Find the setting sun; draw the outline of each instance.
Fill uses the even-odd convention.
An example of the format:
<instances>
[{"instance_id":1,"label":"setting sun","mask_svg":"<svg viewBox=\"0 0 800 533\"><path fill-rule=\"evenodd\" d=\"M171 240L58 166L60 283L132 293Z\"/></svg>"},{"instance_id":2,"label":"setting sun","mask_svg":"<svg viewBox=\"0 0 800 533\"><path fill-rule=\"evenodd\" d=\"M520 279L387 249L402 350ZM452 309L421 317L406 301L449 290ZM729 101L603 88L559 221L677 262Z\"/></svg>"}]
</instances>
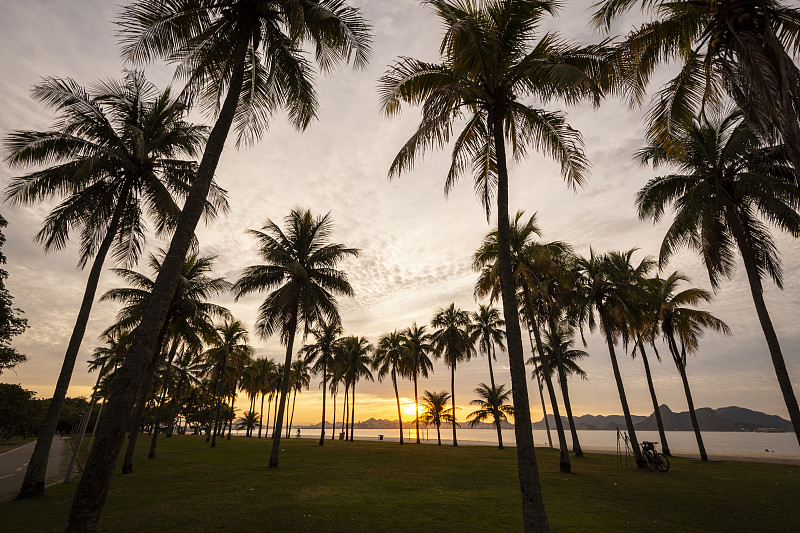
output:
<instances>
[{"instance_id":1,"label":"setting sun","mask_svg":"<svg viewBox=\"0 0 800 533\"><path fill-rule=\"evenodd\" d=\"M416 415L416 404L413 402L406 403L401 403L401 408L404 415L415 417Z\"/></svg>"}]
</instances>

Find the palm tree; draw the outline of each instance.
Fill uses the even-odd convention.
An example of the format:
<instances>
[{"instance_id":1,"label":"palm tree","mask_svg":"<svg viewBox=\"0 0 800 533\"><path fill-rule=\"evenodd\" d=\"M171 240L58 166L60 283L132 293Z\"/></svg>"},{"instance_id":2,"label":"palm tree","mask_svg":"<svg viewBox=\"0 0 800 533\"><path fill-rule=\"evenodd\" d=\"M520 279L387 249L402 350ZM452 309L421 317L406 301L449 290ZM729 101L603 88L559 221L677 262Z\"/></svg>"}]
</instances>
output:
<instances>
[{"instance_id":1,"label":"palm tree","mask_svg":"<svg viewBox=\"0 0 800 533\"><path fill-rule=\"evenodd\" d=\"M419 326L415 323L405 331L405 345L408 352L409 363L408 368L409 373L414 383L416 438L416 443L420 445L419 412L419 405L417 389L419 375L426 379L433 370L433 364L428 355L432 349L431 340L431 335L426 333L425 326Z\"/></svg>"},{"instance_id":2,"label":"palm tree","mask_svg":"<svg viewBox=\"0 0 800 533\"><path fill-rule=\"evenodd\" d=\"M122 372L125 376L108 407L109 415L99 429L108 439L89 457L82 482L77 489L69 519L69 530L83 531L97 524L113 470L106 458L117 456L124 434L124 421L128 418L140 376L155 347L154 340L164 321L169 302L177 284L181 263L189 248L230 129L235 124L240 143L258 139L275 112L283 109L294 126L302 131L316 117L318 102L313 83L316 69L312 68L305 51L312 47L318 70L327 72L350 60L358 67L366 67L370 54L370 29L357 9L340 0L178 0L166 2L140 0L125 7L120 22L124 58L138 64L162 58L178 64L176 76L187 81L186 97L199 100L202 106L218 114L180 218L146 316L139 328L142 334L137 336Z\"/></svg>"},{"instance_id":3,"label":"palm tree","mask_svg":"<svg viewBox=\"0 0 800 533\"><path fill-rule=\"evenodd\" d=\"M372 364L373 370L378 370L378 380L382 381L387 375L391 375L392 383L396 397L399 424L400 440L400 444L404 445L402 415L397 384L397 379L398 375L402 376L408 374L411 369L408 353L406 346L407 340L403 332L396 331L381 336L378 342L378 346L374 353Z\"/></svg>"},{"instance_id":4,"label":"palm tree","mask_svg":"<svg viewBox=\"0 0 800 533\"><path fill-rule=\"evenodd\" d=\"M36 167L41 169L12 179L5 191L5 199L15 205L29 205L56 199L60 203L46 218L36 238L47 251L65 248L72 230L81 229L79 265L82 269L94 257L80 309L71 335L55 390L20 492L22 498L42 495L50 446L88 321L101 272L109 250L113 261L132 266L137 262L145 240L145 215L152 220L160 237L172 230L180 210L175 197L185 196L196 166L190 159L200 151L207 129L184 122L187 107L172 97L169 88L161 93L138 72L131 72L121 81L104 81L86 90L71 79L46 78L33 89L33 98L58 112L58 117L52 129L44 131L19 131L11 133L4 141L4 160L13 169ZM223 195L215 188L214 203L203 205L207 216L213 217L218 210L228 208Z\"/></svg>"},{"instance_id":5,"label":"palm tree","mask_svg":"<svg viewBox=\"0 0 800 533\"><path fill-rule=\"evenodd\" d=\"M220 386L224 383L226 370L229 366L231 360L247 358L251 356L253 348L247 344L249 340L248 332L243 323L235 319L230 319L215 327L216 334L210 343L212 347L204 353L204 357L212 364L214 369L212 403L216 405L214 419L218 426L220 422L220 412L223 395ZM211 437L211 447L215 448L217 432L212 426Z\"/></svg>"},{"instance_id":6,"label":"palm tree","mask_svg":"<svg viewBox=\"0 0 800 533\"><path fill-rule=\"evenodd\" d=\"M182 395L184 391L184 387L188 387L187 392L201 383L202 377L207 371L206 365L201 356L201 350L197 350L188 348L184 345L183 351L178 357L173 367L177 373L177 384L175 393L172 395L168 428L166 435L167 439L173 436L174 426L180 405L185 400Z\"/></svg>"},{"instance_id":7,"label":"palm tree","mask_svg":"<svg viewBox=\"0 0 800 533\"><path fill-rule=\"evenodd\" d=\"M490 380L492 389L496 389L492 365L492 360L496 360L495 344L502 350L506 350L502 339L506 336L503 328L505 321L500 318L499 310L488 305L481 304L478 311L471 314L471 324L469 328L472 342L478 344L481 352L487 354L489 366Z\"/></svg>"},{"instance_id":8,"label":"palm tree","mask_svg":"<svg viewBox=\"0 0 800 533\"><path fill-rule=\"evenodd\" d=\"M272 360L265 358L257 358L254 362L251 368L254 374L254 384L257 392L261 394L261 405L259 417L259 425L258 438L260 439L262 435L263 422L264 418L263 413L264 399L271 392L270 387L270 378L274 370L275 364ZM267 416L269 418L269 410Z\"/></svg>"},{"instance_id":9,"label":"palm tree","mask_svg":"<svg viewBox=\"0 0 800 533\"><path fill-rule=\"evenodd\" d=\"M356 383L362 378L375 381L370 369L374 348L364 337L350 336L342 339L337 348L342 366L343 380L346 392L349 386L352 391L350 398L350 418L349 441L354 441L355 397L355 391Z\"/></svg>"},{"instance_id":10,"label":"palm tree","mask_svg":"<svg viewBox=\"0 0 800 533\"><path fill-rule=\"evenodd\" d=\"M689 280L678 272L674 272L664 279L656 277L651 281L657 289L658 300L653 302L657 304L656 313L660 328L681 377L702 462L708 460L699 428L686 372L687 354L695 352L698 347L698 342L704 328L710 328L730 336L730 329L725 323L708 312L685 307L711 301L711 294L707 291L697 288L689 288L678 291L677 287L680 282ZM680 340L680 350L677 344Z\"/></svg>"},{"instance_id":11,"label":"palm tree","mask_svg":"<svg viewBox=\"0 0 800 533\"><path fill-rule=\"evenodd\" d=\"M466 311L456 308L452 302L449 307L440 309L432 319L431 326L438 329L432 334L432 343L435 355L444 358L444 362L451 369L451 392L450 397L452 404L451 408L454 421L456 416L455 395L455 373L458 362L468 361L474 352L474 347L469 335L468 329L470 325L469 315ZM456 431L456 424L453 423L453 446L458 446Z\"/></svg>"},{"instance_id":12,"label":"palm tree","mask_svg":"<svg viewBox=\"0 0 800 533\"><path fill-rule=\"evenodd\" d=\"M325 416L327 389L328 367L335 346L343 332L341 325L337 323L327 324L322 322L318 328L314 329L311 333L317 341L313 344L306 345L303 349L306 359L309 364L313 365L312 369L316 373L320 372L322 375L322 389L323 393L322 404L322 412L321 433L319 443L320 446L324 445L325 433Z\"/></svg>"},{"instance_id":13,"label":"palm tree","mask_svg":"<svg viewBox=\"0 0 800 533\"><path fill-rule=\"evenodd\" d=\"M490 387L484 383L480 383L478 388L473 391L480 397L469 403L480 408L466 416L469 421L472 428L479 422L483 422L491 417L494 423L497 428L499 449L504 449L500 427L502 421L508 421L508 417L513 415L514 411L513 406L508 404L509 398L512 394L510 390L505 390L505 384L498 387Z\"/></svg>"},{"instance_id":14,"label":"palm tree","mask_svg":"<svg viewBox=\"0 0 800 533\"><path fill-rule=\"evenodd\" d=\"M795 168L800 168L800 71L795 61L800 50L800 10L775 0L722 1L718 0L605 0L597 4L594 21L597 26L608 28L617 17L638 3L655 18L630 33L620 47L620 55L630 72L625 79L631 82L627 89L633 103L640 103L644 98L646 85L659 64L677 60L681 67L679 73L659 91L653 100L648 117L649 123L648 140L670 146L672 135L680 132L695 116L719 111L727 95L742 109L745 121L763 139L772 143L782 142ZM671 148L677 156L681 143Z\"/></svg>"},{"instance_id":15,"label":"palm tree","mask_svg":"<svg viewBox=\"0 0 800 533\"><path fill-rule=\"evenodd\" d=\"M532 351L543 352L540 326L541 322L548 322L556 306L550 287L557 271L559 273L570 248L562 242L540 243L533 239L542 235L534 214L525 220L523 211L518 211L509 226L509 241L513 277L521 310L520 317L536 340L536 351L531 340ZM501 293L498 253L498 232L494 230L487 235L473 256L473 269L480 272L475 289L476 297L489 296L491 301L499 298ZM549 373L544 373L545 381L554 414L559 444L560 454L559 469L566 474L572 470L565 434L554 387ZM581 452L576 431L573 427L573 446L577 454ZM543 396L542 405L549 438L549 426ZM569 403L567 394L565 404Z\"/></svg>"},{"instance_id":16,"label":"palm tree","mask_svg":"<svg viewBox=\"0 0 800 533\"><path fill-rule=\"evenodd\" d=\"M452 408L447 408L447 402L450 396L446 391L436 392L425 391L423 395L422 402L423 412L420 416L421 420L427 424L434 424L437 429L437 443L441 447L441 440L440 427L442 423L449 423L456 424L453 414Z\"/></svg>"},{"instance_id":17,"label":"palm tree","mask_svg":"<svg viewBox=\"0 0 800 533\"><path fill-rule=\"evenodd\" d=\"M292 366L290 374L290 385L294 393L293 398L291 414L287 428L287 434L286 438L290 438L290 435L293 422L293 418L297 393L304 389L308 390L311 378L308 364L304 359L299 359L292 362Z\"/></svg>"},{"instance_id":18,"label":"palm tree","mask_svg":"<svg viewBox=\"0 0 800 533\"><path fill-rule=\"evenodd\" d=\"M181 343L197 350L201 349L202 345L213 333L213 319L231 316L228 310L207 300L229 290L231 285L222 278L209 277L216 257L192 254L185 259L179 283L168 312L167 319L161 333L160 350L171 345L168 351L165 381L168 382L173 360ZM113 269L115 273L127 281L131 287L108 290L99 301L113 301L126 304L118 313L117 322L106 331L132 330L140 323L155 283L153 279L128 269ZM161 351L150 361L142 384L137 407L129 427L129 441L123 464L123 473L130 473L138 432L156 371L162 363ZM155 428L150 450L150 459L155 456L155 445L161 418L161 407L155 417ZM159 256L150 254L148 263L153 272L158 273L163 260L163 251Z\"/></svg>"},{"instance_id":19,"label":"palm tree","mask_svg":"<svg viewBox=\"0 0 800 533\"><path fill-rule=\"evenodd\" d=\"M636 289L635 280L645 275L652 267L652 261L646 258L634 267L631 263L631 258L635 250L624 252L612 252L606 255L596 255L592 249L589 258L581 257L576 258L577 289L583 306L580 317L581 324L587 324L592 331L598 326L605 337L629 437L638 468L645 468L644 462L634 428L615 352L616 338L621 337L626 347L630 329L629 325L636 322L637 303L636 297L641 295ZM595 318L596 314L599 318L599 323Z\"/></svg>"},{"instance_id":20,"label":"palm tree","mask_svg":"<svg viewBox=\"0 0 800 533\"><path fill-rule=\"evenodd\" d=\"M323 323L340 322L335 295L352 296L353 291L344 272L335 268L345 257L358 255L358 250L329 242L332 230L331 215L315 216L309 211L292 210L285 220L285 231L269 219L262 230L249 230L259 243L259 252L266 264L247 267L234 287L237 299L249 293L272 290L260 307L256 325L260 337L265 339L278 332L286 349L283 380L277 418L277 429L282 427L288 390L294 340L297 328L302 326L304 337L313 329ZM269 467L277 467L280 448L280 430L274 440L269 462Z\"/></svg>"},{"instance_id":21,"label":"palm tree","mask_svg":"<svg viewBox=\"0 0 800 533\"><path fill-rule=\"evenodd\" d=\"M765 220L796 237L800 236L800 193L795 172L778 151L761 145L756 135L742 120L740 114L735 111L714 122L702 118L686 127L686 132L675 138L674 145L680 148L680 153L668 154L657 144L651 144L639 153L640 161L658 166L667 165L677 168L677 173L653 178L637 193L636 201L640 219L661 220L667 205L675 209L675 217L666 234L660 250L659 262L663 265L677 249L686 246L699 252L708 273L712 288L719 289L721 278L733 276L737 251L743 261L756 311L765 337L777 378L797 439L800 444L800 409L786 367L780 344L764 300L762 278L768 276L782 289L782 270L777 248Z\"/></svg>"},{"instance_id":22,"label":"palm tree","mask_svg":"<svg viewBox=\"0 0 800 533\"><path fill-rule=\"evenodd\" d=\"M549 529L540 490L528 402L526 376L509 247L508 180L506 141L510 143L513 156L519 160L531 147L552 156L561 164L563 176L572 184L580 184L586 176L587 167L580 134L566 123L563 114L527 105L522 101L530 96L542 104L558 99L572 104L590 97L597 104L603 92L594 79L602 76L603 86L615 79L603 71L604 46L577 47L552 34L545 34L536 40L542 17L557 12L559 3L548 0L491 0L484 2L430 0L430 4L445 26L445 34L441 45L442 63L433 64L410 58L400 58L380 80L383 110L390 116L399 113L403 102L423 105L423 117L417 131L399 152L390 169L390 176L408 169L427 148L441 146L448 142L458 120L465 119L466 125L455 140L445 191L449 191L460 174L472 171L476 178L475 187L488 213L492 198L496 190L501 282L515 409L515 426L525 531L545 531Z\"/></svg>"}]
</instances>

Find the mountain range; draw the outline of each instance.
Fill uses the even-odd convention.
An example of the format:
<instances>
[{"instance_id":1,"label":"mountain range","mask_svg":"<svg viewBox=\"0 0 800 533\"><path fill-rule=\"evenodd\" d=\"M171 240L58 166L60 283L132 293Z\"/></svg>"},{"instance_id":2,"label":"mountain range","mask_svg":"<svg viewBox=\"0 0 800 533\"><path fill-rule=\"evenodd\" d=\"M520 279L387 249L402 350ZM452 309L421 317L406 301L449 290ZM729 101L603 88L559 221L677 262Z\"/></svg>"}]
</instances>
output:
<instances>
[{"instance_id":1,"label":"mountain range","mask_svg":"<svg viewBox=\"0 0 800 533\"><path fill-rule=\"evenodd\" d=\"M791 422L778 416L735 406L714 409L710 408L695 409L701 431L788 432L793 431ZM613 430L625 428L624 415L583 415L574 418L577 430ZM665 431L693 431L689 411L673 412L665 403L659 407ZM365 421L356 422L355 427L359 429L399 429L399 420L392 420L371 418ZM636 430L657 430L655 412L647 416L631 415ZM479 423L473 427L477 429L493 429L494 425L490 423ZM534 429L545 429L545 422L543 418L532 425ZM553 415L547 415L551 428L555 430L555 419ZM403 422L403 428L413 428L415 424L413 420ZM513 429L513 424L502 422L501 429ZM561 416L565 430L569 428L568 418ZM321 427L319 423L302 427L310 429ZM470 428L466 422L460 422L461 428ZM449 428L450 424L442 424L442 429ZM326 422L326 429L331 427L330 422Z\"/></svg>"}]
</instances>

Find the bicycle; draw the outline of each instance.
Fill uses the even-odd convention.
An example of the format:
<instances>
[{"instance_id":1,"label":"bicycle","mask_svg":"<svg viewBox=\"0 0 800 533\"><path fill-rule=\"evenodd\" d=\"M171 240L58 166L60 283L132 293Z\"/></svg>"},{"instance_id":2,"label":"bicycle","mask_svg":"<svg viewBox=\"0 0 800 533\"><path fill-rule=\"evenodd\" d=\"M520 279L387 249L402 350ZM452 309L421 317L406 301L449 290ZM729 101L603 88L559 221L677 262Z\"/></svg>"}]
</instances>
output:
<instances>
[{"instance_id":1,"label":"bicycle","mask_svg":"<svg viewBox=\"0 0 800 533\"><path fill-rule=\"evenodd\" d=\"M653 442L643 441L641 445L646 467L650 471L658 470L662 472L668 472L670 465L668 458L655 450L655 446L659 442Z\"/></svg>"}]
</instances>

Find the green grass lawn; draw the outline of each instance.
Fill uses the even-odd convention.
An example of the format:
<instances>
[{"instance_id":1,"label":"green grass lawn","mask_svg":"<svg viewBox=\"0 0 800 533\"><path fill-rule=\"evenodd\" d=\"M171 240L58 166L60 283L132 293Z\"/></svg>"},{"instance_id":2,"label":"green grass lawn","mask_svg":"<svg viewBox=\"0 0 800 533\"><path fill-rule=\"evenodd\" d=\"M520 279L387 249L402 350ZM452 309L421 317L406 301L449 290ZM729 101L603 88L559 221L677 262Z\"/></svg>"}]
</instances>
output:
<instances>
[{"instance_id":1,"label":"green grass lawn","mask_svg":"<svg viewBox=\"0 0 800 533\"><path fill-rule=\"evenodd\" d=\"M199 531L331 531L375 533L385 531L518 531L522 530L520 497L514 448L502 451L489 447L443 447L385 442L355 442L327 441L323 448L310 439L282 440L281 468L266 470L270 440L242 438L218 441L217 449L210 449L202 437L180 436L160 440L157 459L145 460L149 439L141 439L132 475L115 475L100 524L101 530L116 532L173 529ZM591 454L582 459L573 458L573 475L559 474L557 451L540 447L537 451L548 517L553 531L800 531L800 513L796 512L800 493L800 466L727 461L702 464L696 460L673 458L670 473L618 470L614 455ZM74 484L49 488L44 499L0 503L0 529L7 531L63 531L72 498Z\"/></svg>"}]
</instances>

